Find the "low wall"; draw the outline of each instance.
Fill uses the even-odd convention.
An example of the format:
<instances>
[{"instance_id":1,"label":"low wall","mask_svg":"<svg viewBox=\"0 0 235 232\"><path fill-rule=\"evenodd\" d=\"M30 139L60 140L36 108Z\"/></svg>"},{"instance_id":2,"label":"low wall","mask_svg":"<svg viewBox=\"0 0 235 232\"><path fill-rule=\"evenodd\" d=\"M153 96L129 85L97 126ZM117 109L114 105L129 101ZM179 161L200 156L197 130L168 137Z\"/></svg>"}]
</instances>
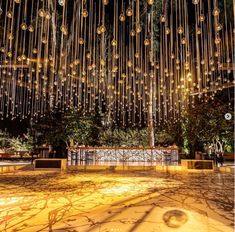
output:
<instances>
[{"instance_id":1,"label":"low wall","mask_svg":"<svg viewBox=\"0 0 235 232\"><path fill-rule=\"evenodd\" d=\"M70 166L69 165L68 170L74 171L72 170L85 171L164 171L162 172L169 171L174 171L172 172L180 171L182 170L181 166L117 166L93 165L83 166L77 165L79 166Z\"/></svg>"},{"instance_id":2,"label":"low wall","mask_svg":"<svg viewBox=\"0 0 235 232\"><path fill-rule=\"evenodd\" d=\"M0 166L0 174L12 172L19 170L25 167L27 165L6 165L4 166Z\"/></svg>"},{"instance_id":3,"label":"low wall","mask_svg":"<svg viewBox=\"0 0 235 232\"><path fill-rule=\"evenodd\" d=\"M234 173L235 172L235 168L227 167L218 167L218 171L223 172L230 173Z\"/></svg>"}]
</instances>

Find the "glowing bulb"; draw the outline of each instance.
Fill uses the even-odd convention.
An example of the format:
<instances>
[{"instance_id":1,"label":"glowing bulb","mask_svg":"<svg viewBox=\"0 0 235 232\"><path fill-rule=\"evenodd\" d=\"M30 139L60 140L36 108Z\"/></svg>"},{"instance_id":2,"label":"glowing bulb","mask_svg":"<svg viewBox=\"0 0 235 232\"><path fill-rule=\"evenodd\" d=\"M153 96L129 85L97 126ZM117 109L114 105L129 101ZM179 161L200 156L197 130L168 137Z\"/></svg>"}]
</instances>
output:
<instances>
[{"instance_id":1,"label":"glowing bulb","mask_svg":"<svg viewBox=\"0 0 235 232\"><path fill-rule=\"evenodd\" d=\"M196 31L199 36L201 33L201 29L199 28L197 28L197 31Z\"/></svg>"},{"instance_id":2,"label":"glowing bulb","mask_svg":"<svg viewBox=\"0 0 235 232\"><path fill-rule=\"evenodd\" d=\"M148 40L147 37L144 41L144 45L147 46L150 44L149 38Z\"/></svg>"},{"instance_id":3,"label":"glowing bulb","mask_svg":"<svg viewBox=\"0 0 235 232\"><path fill-rule=\"evenodd\" d=\"M199 3L199 0L192 0L192 3L196 5L197 4Z\"/></svg>"},{"instance_id":4,"label":"glowing bulb","mask_svg":"<svg viewBox=\"0 0 235 232\"><path fill-rule=\"evenodd\" d=\"M167 21L166 20L165 15L161 15L160 17L160 21L163 22Z\"/></svg>"},{"instance_id":5,"label":"glowing bulb","mask_svg":"<svg viewBox=\"0 0 235 232\"><path fill-rule=\"evenodd\" d=\"M25 31L26 29L27 31L27 24L26 23L22 23L21 25L21 29Z\"/></svg>"},{"instance_id":6,"label":"glowing bulb","mask_svg":"<svg viewBox=\"0 0 235 232\"><path fill-rule=\"evenodd\" d=\"M49 20L51 19L51 15L49 11L46 11L45 13L45 17L48 21Z\"/></svg>"},{"instance_id":7,"label":"glowing bulb","mask_svg":"<svg viewBox=\"0 0 235 232\"><path fill-rule=\"evenodd\" d=\"M133 11L131 7L128 7L126 11L127 16L129 17L133 15Z\"/></svg>"},{"instance_id":8,"label":"glowing bulb","mask_svg":"<svg viewBox=\"0 0 235 232\"><path fill-rule=\"evenodd\" d=\"M40 17L44 17L45 16L45 12L44 9L39 9L38 13Z\"/></svg>"},{"instance_id":9,"label":"glowing bulb","mask_svg":"<svg viewBox=\"0 0 235 232\"><path fill-rule=\"evenodd\" d=\"M11 33L8 34L8 39L11 40L15 39L14 38L13 34Z\"/></svg>"},{"instance_id":10,"label":"glowing bulb","mask_svg":"<svg viewBox=\"0 0 235 232\"><path fill-rule=\"evenodd\" d=\"M205 19L205 17L202 13L199 17L199 21L203 22Z\"/></svg>"},{"instance_id":11,"label":"glowing bulb","mask_svg":"<svg viewBox=\"0 0 235 232\"><path fill-rule=\"evenodd\" d=\"M222 25L218 23L216 27L217 32L218 31L222 30Z\"/></svg>"},{"instance_id":12,"label":"glowing bulb","mask_svg":"<svg viewBox=\"0 0 235 232\"><path fill-rule=\"evenodd\" d=\"M8 11L7 13L7 17L10 18L12 18L13 14L11 11Z\"/></svg>"},{"instance_id":13,"label":"glowing bulb","mask_svg":"<svg viewBox=\"0 0 235 232\"><path fill-rule=\"evenodd\" d=\"M84 18L88 17L88 12L85 8L84 10L83 8L82 15Z\"/></svg>"},{"instance_id":14,"label":"glowing bulb","mask_svg":"<svg viewBox=\"0 0 235 232\"><path fill-rule=\"evenodd\" d=\"M216 17L217 15L218 17L220 12L219 8L215 7L213 11L213 15Z\"/></svg>"},{"instance_id":15,"label":"glowing bulb","mask_svg":"<svg viewBox=\"0 0 235 232\"><path fill-rule=\"evenodd\" d=\"M111 43L111 44L113 47L117 46L117 42L114 38Z\"/></svg>"},{"instance_id":16,"label":"glowing bulb","mask_svg":"<svg viewBox=\"0 0 235 232\"><path fill-rule=\"evenodd\" d=\"M103 25L100 26L100 31L103 33L105 33L106 29L107 28Z\"/></svg>"},{"instance_id":17,"label":"glowing bulb","mask_svg":"<svg viewBox=\"0 0 235 232\"><path fill-rule=\"evenodd\" d=\"M139 33L140 33L142 29L140 24L139 23L136 27L136 32Z\"/></svg>"},{"instance_id":18,"label":"glowing bulb","mask_svg":"<svg viewBox=\"0 0 235 232\"><path fill-rule=\"evenodd\" d=\"M33 25L29 25L28 30L30 31L28 32L33 32L34 30L34 29Z\"/></svg>"},{"instance_id":19,"label":"glowing bulb","mask_svg":"<svg viewBox=\"0 0 235 232\"><path fill-rule=\"evenodd\" d=\"M129 67L132 67L132 62L129 60L127 63L128 68Z\"/></svg>"},{"instance_id":20,"label":"glowing bulb","mask_svg":"<svg viewBox=\"0 0 235 232\"><path fill-rule=\"evenodd\" d=\"M5 48L3 47L1 47L0 50L3 54L5 52Z\"/></svg>"},{"instance_id":21,"label":"glowing bulb","mask_svg":"<svg viewBox=\"0 0 235 232\"><path fill-rule=\"evenodd\" d=\"M119 17L119 20L122 22L124 22L126 18L124 13L122 12Z\"/></svg>"},{"instance_id":22,"label":"glowing bulb","mask_svg":"<svg viewBox=\"0 0 235 232\"><path fill-rule=\"evenodd\" d=\"M181 42L182 44L186 44L186 38L184 36L181 40Z\"/></svg>"},{"instance_id":23,"label":"glowing bulb","mask_svg":"<svg viewBox=\"0 0 235 232\"><path fill-rule=\"evenodd\" d=\"M185 31L184 30L182 26L179 26L177 30L178 33L181 34Z\"/></svg>"},{"instance_id":24,"label":"glowing bulb","mask_svg":"<svg viewBox=\"0 0 235 232\"><path fill-rule=\"evenodd\" d=\"M33 50L34 55L35 54L39 53L38 52L38 51L35 47Z\"/></svg>"},{"instance_id":25,"label":"glowing bulb","mask_svg":"<svg viewBox=\"0 0 235 232\"><path fill-rule=\"evenodd\" d=\"M103 4L106 5L110 4L109 3L109 0L103 0Z\"/></svg>"},{"instance_id":26,"label":"glowing bulb","mask_svg":"<svg viewBox=\"0 0 235 232\"><path fill-rule=\"evenodd\" d=\"M79 44L82 45L84 44L84 39L83 38L79 38Z\"/></svg>"},{"instance_id":27,"label":"glowing bulb","mask_svg":"<svg viewBox=\"0 0 235 232\"><path fill-rule=\"evenodd\" d=\"M102 33L101 28L99 25L97 28L97 34L101 34Z\"/></svg>"},{"instance_id":28,"label":"glowing bulb","mask_svg":"<svg viewBox=\"0 0 235 232\"><path fill-rule=\"evenodd\" d=\"M10 50L7 54L8 57L12 57L12 52Z\"/></svg>"},{"instance_id":29,"label":"glowing bulb","mask_svg":"<svg viewBox=\"0 0 235 232\"><path fill-rule=\"evenodd\" d=\"M132 37L135 36L135 30L133 28L130 33L130 34Z\"/></svg>"},{"instance_id":30,"label":"glowing bulb","mask_svg":"<svg viewBox=\"0 0 235 232\"><path fill-rule=\"evenodd\" d=\"M154 0L149 0L146 2L150 5L153 5L154 4Z\"/></svg>"},{"instance_id":31,"label":"glowing bulb","mask_svg":"<svg viewBox=\"0 0 235 232\"><path fill-rule=\"evenodd\" d=\"M62 25L60 28L61 32L65 35L69 34L68 33L68 31L65 25Z\"/></svg>"},{"instance_id":32,"label":"glowing bulb","mask_svg":"<svg viewBox=\"0 0 235 232\"><path fill-rule=\"evenodd\" d=\"M65 1L64 3L65 0L58 0L58 4L61 6L64 6Z\"/></svg>"},{"instance_id":33,"label":"glowing bulb","mask_svg":"<svg viewBox=\"0 0 235 232\"><path fill-rule=\"evenodd\" d=\"M165 30L166 34L170 34L170 28L167 27Z\"/></svg>"},{"instance_id":34,"label":"glowing bulb","mask_svg":"<svg viewBox=\"0 0 235 232\"><path fill-rule=\"evenodd\" d=\"M219 44L221 41L222 40L218 37L216 37L215 40L215 44Z\"/></svg>"}]
</instances>

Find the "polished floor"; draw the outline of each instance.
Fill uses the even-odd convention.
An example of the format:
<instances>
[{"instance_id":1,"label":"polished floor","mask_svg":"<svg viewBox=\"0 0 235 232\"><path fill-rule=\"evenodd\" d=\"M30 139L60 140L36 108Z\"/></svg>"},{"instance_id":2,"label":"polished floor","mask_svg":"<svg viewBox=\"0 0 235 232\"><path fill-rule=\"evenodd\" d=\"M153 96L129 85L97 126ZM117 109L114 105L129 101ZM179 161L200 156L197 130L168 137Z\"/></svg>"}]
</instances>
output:
<instances>
[{"instance_id":1,"label":"polished floor","mask_svg":"<svg viewBox=\"0 0 235 232\"><path fill-rule=\"evenodd\" d=\"M125 173L79 173L57 174L50 172L28 171L20 171L15 173L0 175L0 231L8 232L25 231L33 232L40 231L73 232L105 232L113 231L122 232L163 232L167 231L186 232L228 232L233 231L234 205L234 177L232 173L209 172L205 173L182 173L174 174L145 172Z\"/></svg>"}]
</instances>

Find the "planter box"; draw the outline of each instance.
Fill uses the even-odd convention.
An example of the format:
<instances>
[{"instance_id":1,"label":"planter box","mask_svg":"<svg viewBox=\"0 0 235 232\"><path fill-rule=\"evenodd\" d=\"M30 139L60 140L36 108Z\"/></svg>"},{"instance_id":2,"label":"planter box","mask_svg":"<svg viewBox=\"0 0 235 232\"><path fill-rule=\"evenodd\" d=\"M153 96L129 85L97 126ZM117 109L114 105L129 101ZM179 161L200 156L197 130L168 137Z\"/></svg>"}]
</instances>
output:
<instances>
[{"instance_id":1,"label":"planter box","mask_svg":"<svg viewBox=\"0 0 235 232\"><path fill-rule=\"evenodd\" d=\"M67 168L67 160L65 159L55 159L51 158L53 159L35 159L34 162L34 169L36 170L40 169L41 170L58 170L65 171Z\"/></svg>"},{"instance_id":2,"label":"planter box","mask_svg":"<svg viewBox=\"0 0 235 232\"><path fill-rule=\"evenodd\" d=\"M212 170L214 169L213 165L213 161L211 160L181 160L181 163L182 169L187 170Z\"/></svg>"}]
</instances>

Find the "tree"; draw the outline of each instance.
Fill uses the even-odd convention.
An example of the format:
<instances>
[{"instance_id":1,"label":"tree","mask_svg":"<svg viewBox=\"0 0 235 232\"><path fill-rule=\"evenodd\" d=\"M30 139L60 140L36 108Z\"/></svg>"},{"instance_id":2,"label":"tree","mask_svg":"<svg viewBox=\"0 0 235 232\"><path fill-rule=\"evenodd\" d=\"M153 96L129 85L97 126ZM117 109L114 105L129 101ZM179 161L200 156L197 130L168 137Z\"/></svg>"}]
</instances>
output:
<instances>
[{"instance_id":1,"label":"tree","mask_svg":"<svg viewBox=\"0 0 235 232\"><path fill-rule=\"evenodd\" d=\"M82 145L92 145L92 146L97 144L100 128L96 120L96 116L90 115L92 116L82 116L78 111L71 110L63 114L59 112L49 113L37 123L34 126L34 128L38 134L40 134L41 139L41 143L44 143L56 146L63 142L68 146L75 144Z\"/></svg>"},{"instance_id":2,"label":"tree","mask_svg":"<svg viewBox=\"0 0 235 232\"><path fill-rule=\"evenodd\" d=\"M139 130L135 129L128 129L127 131L118 129L111 130L111 129L106 130L101 133L99 139L100 139L100 143L101 145L110 146L115 146L119 147L123 146L130 147L139 147L139 146L143 147L147 147L148 145L148 132L147 128Z\"/></svg>"},{"instance_id":3,"label":"tree","mask_svg":"<svg viewBox=\"0 0 235 232\"><path fill-rule=\"evenodd\" d=\"M233 132L234 124L233 120L226 120L223 116L227 113L232 113L232 109L229 108L228 105L221 101L217 100L215 101L208 101L200 102L193 108L188 109L181 121L183 126L185 129L185 137L187 138L192 156L196 149L203 149L203 146L206 145L212 144L217 151L223 152L226 144L233 144Z\"/></svg>"}]
</instances>

